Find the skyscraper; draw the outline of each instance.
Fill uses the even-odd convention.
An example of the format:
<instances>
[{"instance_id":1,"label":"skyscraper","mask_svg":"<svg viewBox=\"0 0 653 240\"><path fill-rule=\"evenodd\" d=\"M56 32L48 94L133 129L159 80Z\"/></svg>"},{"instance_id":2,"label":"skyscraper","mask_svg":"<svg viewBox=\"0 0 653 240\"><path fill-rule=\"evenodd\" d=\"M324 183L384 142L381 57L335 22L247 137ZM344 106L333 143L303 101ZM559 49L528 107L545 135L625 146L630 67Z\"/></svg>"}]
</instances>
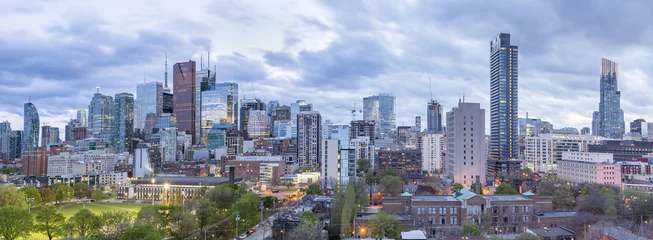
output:
<instances>
[{"instance_id":1,"label":"skyscraper","mask_svg":"<svg viewBox=\"0 0 653 240\"><path fill-rule=\"evenodd\" d=\"M87 118L87 110L85 109L79 109L81 110L77 110L77 121L78 121L80 126L84 127L88 127Z\"/></svg>"},{"instance_id":2,"label":"skyscraper","mask_svg":"<svg viewBox=\"0 0 653 240\"><path fill-rule=\"evenodd\" d=\"M219 92L219 95L225 98L226 116L226 122L232 124L238 124L238 113L239 107L238 98L239 84L232 82L225 82L223 83L215 83L215 91Z\"/></svg>"},{"instance_id":3,"label":"skyscraper","mask_svg":"<svg viewBox=\"0 0 653 240\"><path fill-rule=\"evenodd\" d=\"M320 113L316 111L302 111L297 116L297 148L298 152L297 161L300 167L303 166L309 167L311 170L320 172L322 163L320 154L322 141L322 135L321 126L322 122Z\"/></svg>"},{"instance_id":4,"label":"skyscraper","mask_svg":"<svg viewBox=\"0 0 653 240\"><path fill-rule=\"evenodd\" d=\"M291 116L290 114L291 119L290 123L293 125L291 127L292 129L291 137L296 138L297 136L297 117L300 112L307 111L312 111L312 104L307 103L305 100L298 100L294 103L291 103Z\"/></svg>"},{"instance_id":5,"label":"skyscraper","mask_svg":"<svg viewBox=\"0 0 653 240\"><path fill-rule=\"evenodd\" d=\"M195 122L196 114L196 79L195 75L196 71L196 63L190 60L187 62L183 62L174 64L173 69L173 77L174 93L173 97L174 107L174 114L177 120L178 131L184 132L192 137L192 142L196 143L195 135L196 127L195 129L196 120Z\"/></svg>"},{"instance_id":6,"label":"skyscraper","mask_svg":"<svg viewBox=\"0 0 653 240\"><path fill-rule=\"evenodd\" d=\"M71 118L67 125L65 127L65 141L74 141L73 131L75 127L80 127L80 124L78 120L77 119L73 119Z\"/></svg>"},{"instance_id":7,"label":"skyscraper","mask_svg":"<svg viewBox=\"0 0 653 240\"><path fill-rule=\"evenodd\" d=\"M195 108L196 108L195 115L195 129L196 139L201 143L206 145L206 141L202 141L202 113L201 109L203 100L203 91L211 91L215 89L216 82L215 77L215 72L211 72L210 68L204 68L196 71L195 86L195 95L196 99ZM203 136L207 136L206 134Z\"/></svg>"},{"instance_id":8,"label":"skyscraper","mask_svg":"<svg viewBox=\"0 0 653 240\"><path fill-rule=\"evenodd\" d=\"M244 132L248 132L248 125L250 113L250 111L266 111L266 108L265 103L260 100L261 99L255 98L257 99L242 99L240 110L239 123L239 129Z\"/></svg>"},{"instance_id":9,"label":"skyscraper","mask_svg":"<svg viewBox=\"0 0 653 240\"><path fill-rule=\"evenodd\" d=\"M143 129L145 124L146 117L148 113L153 113L158 116L163 113L163 86L161 82L148 82L144 83L137 84L136 89L136 97L134 109L134 127L139 129Z\"/></svg>"},{"instance_id":10,"label":"skyscraper","mask_svg":"<svg viewBox=\"0 0 653 240\"><path fill-rule=\"evenodd\" d=\"M379 95L367 97L363 99L363 116L364 120L369 121L376 121L376 133L379 138L390 138L395 130L396 128L395 96L387 93L380 93Z\"/></svg>"},{"instance_id":11,"label":"skyscraper","mask_svg":"<svg viewBox=\"0 0 653 240\"><path fill-rule=\"evenodd\" d=\"M165 71L164 86L162 92L162 113L167 113L172 114L174 109L173 96L169 87L168 86L168 81L167 60L167 54L166 52L165 63Z\"/></svg>"},{"instance_id":12,"label":"skyscraper","mask_svg":"<svg viewBox=\"0 0 653 240\"><path fill-rule=\"evenodd\" d=\"M270 137L270 119L267 115L267 110L249 110L249 117L247 131L250 138L264 137Z\"/></svg>"},{"instance_id":13,"label":"skyscraper","mask_svg":"<svg viewBox=\"0 0 653 240\"><path fill-rule=\"evenodd\" d=\"M38 112L35 106L30 102L24 104L24 128L22 138L23 147L22 145L22 151L31 151L35 150L38 145L39 141L39 129L40 121Z\"/></svg>"},{"instance_id":14,"label":"skyscraper","mask_svg":"<svg viewBox=\"0 0 653 240\"><path fill-rule=\"evenodd\" d=\"M615 139L620 139L625 132L625 128L624 115L623 111L620 107L620 92L618 89L618 64L602 57L601 62L600 91L600 99L598 115L598 123L599 127L598 136Z\"/></svg>"},{"instance_id":15,"label":"skyscraper","mask_svg":"<svg viewBox=\"0 0 653 240\"><path fill-rule=\"evenodd\" d=\"M459 102L457 106L447 113L446 141L447 145L446 152L446 169L448 177L455 182L460 183L466 188L470 188L472 181L484 185L486 178L485 142L485 110L480 108L480 103L471 103Z\"/></svg>"},{"instance_id":16,"label":"skyscraper","mask_svg":"<svg viewBox=\"0 0 653 240\"><path fill-rule=\"evenodd\" d=\"M417 132L421 132L421 116L416 116L415 119L415 131Z\"/></svg>"},{"instance_id":17,"label":"skyscraper","mask_svg":"<svg viewBox=\"0 0 653 240\"><path fill-rule=\"evenodd\" d=\"M600 116L598 111L594 111L593 113L592 120L592 125L591 129L592 133L591 134L595 136L599 136L600 122L599 124L600 119L599 115Z\"/></svg>"},{"instance_id":18,"label":"skyscraper","mask_svg":"<svg viewBox=\"0 0 653 240\"><path fill-rule=\"evenodd\" d=\"M637 119L630 123L630 132L633 133L637 133L641 135L642 133L642 123L646 123L647 122L643 119Z\"/></svg>"},{"instance_id":19,"label":"skyscraper","mask_svg":"<svg viewBox=\"0 0 653 240\"><path fill-rule=\"evenodd\" d=\"M518 143L518 125L517 121L518 117L518 47L510 44L510 34L504 33L500 33L497 37L490 42L490 58L491 62L490 71L490 101L490 126L491 124L490 156L492 160L513 160L517 159L519 150Z\"/></svg>"},{"instance_id":20,"label":"skyscraper","mask_svg":"<svg viewBox=\"0 0 653 240\"><path fill-rule=\"evenodd\" d=\"M432 100L428 103L427 108L427 132L430 133L442 133L442 124L443 126L442 117L443 112L442 110L442 106L436 101Z\"/></svg>"},{"instance_id":21,"label":"skyscraper","mask_svg":"<svg viewBox=\"0 0 653 240\"><path fill-rule=\"evenodd\" d=\"M106 96L99 93L99 87L97 92L95 93L89 106L88 125L88 135L92 137L99 138L103 140L107 143L112 143L115 134L114 117L114 111L115 105L111 96Z\"/></svg>"},{"instance_id":22,"label":"skyscraper","mask_svg":"<svg viewBox=\"0 0 653 240\"><path fill-rule=\"evenodd\" d=\"M42 147L46 147L51 143L50 138L51 134L50 133L50 126L48 125L43 125L41 128L41 142L40 146Z\"/></svg>"},{"instance_id":23,"label":"skyscraper","mask_svg":"<svg viewBox=\"0 0 653 240\"><path fill-rule=\"evenodd\" d=\"M133 94L129 93L120 93L115 95L115 112L114 121L116 125L115 128L117 132L115 136L114 144L119 152L133 152L133 143L134 121L134 98Z\"/></svg>"}]
</instances>

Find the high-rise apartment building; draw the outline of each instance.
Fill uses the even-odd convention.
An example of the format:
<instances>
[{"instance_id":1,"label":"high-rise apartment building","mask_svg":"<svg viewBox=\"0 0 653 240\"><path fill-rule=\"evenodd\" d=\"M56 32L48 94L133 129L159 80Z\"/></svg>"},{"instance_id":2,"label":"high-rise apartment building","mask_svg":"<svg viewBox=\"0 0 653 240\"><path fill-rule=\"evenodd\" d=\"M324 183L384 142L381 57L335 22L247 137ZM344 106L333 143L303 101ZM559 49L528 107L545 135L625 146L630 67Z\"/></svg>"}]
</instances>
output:
<instances>
[{"instance_id":1,"label":"high-rise apartment building","mask_svg":"<svg viewBox=\"0 0 653 240\"><path fill-rule=\"evenodd\" d=\"M77 110L77 121L78 121L80 126L87 127L88 125L87 118L88 114L86 109L79 109L81 110Z\"/></svg>"},{"instance_id":2,"label":"high-rise apartment building","mask_svg":"<svg viewBox=\"0 0 653 240\"><path fill-rule=\"evenodd\" d=\"M415 131L417 132L421 132L421 116L416 116L415 119Z\"/></svg>"},{"instance_id":3,"label":"high-rise apartment building","mask_svg":"<svg viewBox=\"0 0 653 240\"><path fill-rule=\"evenodd\" d=\"M39 130L40 122L38 110L37 111L36 107L30 102L24 104L24 128L22 138L23 145L22 146L22 151L32 151L38 147L39 139Z\"/></svg>"},{"instance_id":4,"label":"high-rise apartment building","mask_svg":"<svg viewBox=\"0 0 653 240\"><path fill-rule=\"evenodd\" d=\"M430 133L442 133L443 131L442 127L443 125L443 110L442 106L436 101L432 100L428 103L427 108L427 132Z\"/></svg>"},{"instance_id":5,"label":"high-rise apartment building","mask_svg":"<svg viewBox=\"0 0 653 240\"><path fill-rule=\"evenodd\" d=\"M72 119L72 117L65 127L65 141L75 141L73 134L73 131L75 127L79 127L80 126L80 122L76 119Z\"/></svg>"},{"instance_id":6,"label":"high-rise apartment building","mask_svg":"<svg viewBox=\"0 0 653 240\"><path fill-rule=\"evenodd\" d=\"M606 137L607 138L620 139L625 132L624 113L620 106L620 92L618 89L618 64L602 57L601 62L600 91L600 100L598 113L593 115L593 122L598 123L598 136Z\"/></svg>"},{"instance_id":7,"label":"high-rise apartment building","mask_svg":"<svg viewBox=\"0 0 653 240\"><path fill-rule=\"evenodd\" d=\"M500 33L497 37L490 42L490 58L491 62L490 71L490 123L491 127L490 154L492 160L517 160L519 150L518 143L518 128L517 124L518 112L518 47L510 43L510 34L504 33Z\"/></svg>"},{"instance_id":8,"label":"high-rise apartment building","mask_svg":"<svg viewBox=\"0 0 653 240\"><path fill-rule=\"evenodd\" d=\"M89 107L88 126L88 134L92 137L99 138L103 140L107 143L112 143L115 133L114 117L115 105L112 97L100 94L98 88L98 92L94 94L93 98L90 103Z\"/></svg>"},{"instance_id":9,"label":"high-rise apartment building","mask_svg":"<svg viewBox=\"0 0 653 240\"><path fill-rule=\"evenodd\" d=\"M187 62L181 62L173 65L173 84L174 88L173 90L174 114L177 120L177 125L178 131L186 133L192 137L192 142L196 143L198 139L195 139L196 123L196 106L197 102L196 95L196 63L190 60Z\"/></svg>"},{"instance_id":10,"label":"high-rise apartment building","mask_svg":"<svg viewBox=\"0 0 653 240\"><path fill-rule=\"evenodd\" d=\"M274 116L274 121L287 120L291 121L291 107L284 105L280 106L279 105L276 109L276 112Z\"/></svg>"},{"instance_id":11,"label":"high-rise apartment building","mask_svg":"<svg viewBox=\"0 0 653 240\"><path fill-rule=\"evenodd\" d=\"M307 103L305 100L298 100L294 103L291 103L291 112L290 117L291 115L291 119L290 123L292 124L291 129L292 130L291 137L296 139L297 135L297 115L301 112L308 111L312 111L313 107L312 104Z\"/></svg>"},{"instance_id":12,"label":"high-rise apartment building","mask_svg":"<svg viewBox=\"0 0 653 240\"><path fill-rule=\"evenodd\" d=\"M298 152L297 163L301 166L309 167L311 170L321 172L321 155L322 133L321 129L322 121L320 113L316 111L302 111L297 116L297 146Z\"/></svg>"},{"instance_id":13,"label":"high-rise apartment building","mask_svg":"<svg viewBox=\"0 0 653 240\"><path fill-rule=\"evenodd\" d=\"M647 122L643 119L637 119L630 123L630 132L632 133L636 133L641 135L642 133L642 123L646 123Z\"/></svg>"},{"instance_id":14,"label":"high-rise apartment building","mask_svg":"<svg viewBox=\"0 0 653 240\"><path fill-rule=\"evenodd\" d=\"M270 137L270 119L267 115L267 110L249 110L249 117L247 131L250 138L263 138Z\"/></svg>"},{"instance_id":15,"label":"high-rise apartment building","mask_svg":"<svg viewBox=\"0 0 653 240\"><path fill-rule=\"evenodd\" d=\"M371 145L375 145L375 136L376 122L372 121L362 120L353 120L355 121L351 121L350 126L351 126L349 136L350 139L360 138L361 137L368 138L370 141Z\"/></svg>"},{"instance_id":16,"label":"high-rise apartment building","mask_svg":"<svg viewBox=\"0 0 653 240\"><path fill-rule=\"evenodd\" d=\"M558 161L562 161L562 152L584 152L588 151L588 145L593 144L600 144L605 138L596 136L578 135L554 134L541 134L536 136L526 136L525 139L524 162L525 166L531 169L535 172L542 172L553 173L557 171L557 167Z\"/></svg>"},{"instance_id":17,"label":"high-rise apartment building","mask_svg":"<svg viewBox=\"0 0 653 240\"><path fill-rule=\"evenodd\" d=\"M447 141L446 165L447 176L455 182L460 183L464 186L469 189L473 182L482 184L486 182L485 138L485 110L480 108L480 103L473 103L459 102L457 107L454 107L446 116L447 120L446 127L447 131L446 135Z\"/></svg>"},{"instance_id":18,"label":"high-rise apartment building","mask_svg":"<svg viewBox=\"0 0 653 240\"><path fill-rule=\"evenodd\" d=\"M148 113L153 113L158 116L163 113L163 86L161 82L148 82L144 83L137 84L136 89L136 97L134 109L134 128L144 129L146 117Z\"/></svg>"},{"instance_id":19,"label":"high-rise apartment building","mask_svg":"<svg viewBox=\"0 0 653 240\"><path fill-rule=\"evenodd\" d=\"M396 115L395 111L396 105L395 96L387 93L380 93L379 95L367 97L363 99L363 119L369 121L376 121L376 129L375 131L378 137L385 139L390 138L396 129Z\"/></svg>"},{"instance_id":20,"label":"high-rise apartment building","mask_svg":"<svg viewBox=\"0 0 653 240\"><path fill-rule=\"evenodd\" d=\"M52 128L48 125L43 125L41 128L41 142L40 146L45 147L47 147L51 142L50 138L51 134L50 133L50 128Z\"/></svg>"},{"instance_id":21,"label":"high-rise apartment building","mask_svg":"<svg viewBox=\"0 0 653 240\"><path fill-rule=\"evenodd\" d=\"M242 99L240 107L239 118L238 117L239 123L239 129L244 132L248 132L248 125L249 121L250 111L266 111L266 106L264 102L257 98L253 99Z\"/></svg>"},{"instance_id":22,"label":"high-rise apartment building","mask_svg":"<svg viewBox=\"0 0 653 240\"><path fill-rule=\"evenodd\" d=\"M133 143L134 121L134 98L133 94L129 93L120 93L115 95L115 105L114 120L116 133L113 146L114 145L119 152L126 152L133 153Z\"/></svg>"},{"instance_id":23,"label":"high-rise apartment building","mask_svg":"<svg viewBox=\"0 0 653 240\"><path fill-rule=\"evenodd\" d=\"M600 122L600 116L598 111L594 111L593 113L592 120L592 128L591 126L592 135L597 136L599 136Z\"/></svg>"},{"instance_id":24,"label":"high-rise apartment building","mask_svg":"<svg viewBox=\"0 0 653 240\"><path fill-rule=\"evenodd\" d=\"M444 160L446 148L444 145L445 141L445 135L440 133L425 133L422 137L422 170L426 171L433 174L442 173L445 169L446 164Z\"/></svg>"}]
</instances>

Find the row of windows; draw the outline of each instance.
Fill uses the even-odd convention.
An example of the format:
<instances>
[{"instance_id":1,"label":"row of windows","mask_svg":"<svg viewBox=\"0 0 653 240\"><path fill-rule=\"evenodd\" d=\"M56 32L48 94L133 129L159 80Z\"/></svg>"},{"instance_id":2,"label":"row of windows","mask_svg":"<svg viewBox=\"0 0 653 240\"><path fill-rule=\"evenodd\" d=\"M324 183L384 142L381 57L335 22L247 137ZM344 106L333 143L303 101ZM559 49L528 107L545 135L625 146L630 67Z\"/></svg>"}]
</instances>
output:
<instances>
[{"instance_id":1,"label":"row of windows","mask_svg":"<svg viewBox=\"0 0 653 240\"><path fill-rule=\"evenodd\" d=\"M426 209L430 215L435 215L437 210L439 210L439 214L441 215L450 214L457 214L457 207L429 207L425 209L424 207L418 207L417 210L417 214L420 215L424 215Z\"/></svg>"}]
</instances>

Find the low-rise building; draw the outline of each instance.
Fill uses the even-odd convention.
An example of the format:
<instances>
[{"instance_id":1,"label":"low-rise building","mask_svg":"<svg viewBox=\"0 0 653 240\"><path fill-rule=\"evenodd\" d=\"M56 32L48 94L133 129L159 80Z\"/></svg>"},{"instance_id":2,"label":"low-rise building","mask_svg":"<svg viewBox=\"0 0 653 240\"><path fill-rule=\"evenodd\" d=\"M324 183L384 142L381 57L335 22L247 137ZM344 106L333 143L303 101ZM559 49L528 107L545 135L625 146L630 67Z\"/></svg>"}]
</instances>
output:
<instances>
[{"instance_id":1,"label":"low-rise building","mask_svg":"<svg viewBox=\"0 0 653 240\"><path fill-rule=\"evenodd\" d=\"M278 179L285 174L285 168L286 161L280 156L236 156L235 160L229 161L226 166L235 166L235 174L236 178L241 178L245 180L268 182L272 181L274 179Z\"/></svg>"},{"instance_id":2,"label":"low-rise building","mask_svg":"<svg viewBox=\"0 0 653 240\"><path fill-rule=\"evenodd\" d=\"M203 196L203 195L207 189L222 184L236 182L242 180L241 179L218 177L157 177L153 178L146 178L132 181L129 185L122 186L118 188L118 199L131 199L142 200L147 199L156 200L160 200L164 198L164 194L169 194L173 192L181 191L183 197L187 199L197 196Z\"/></svg>"},{"instance_id":3,"label":"low-rise building","mask_svg":"<svg viewBox=\"0 0 653 240\"><path fill-rule=\"evenodd\" d=\"M565 152L563 155L563 160L559 161L558 166L558 176L560 179L574 183L594 183L621 186L621 173L620 166L614 163L613 155L610 153L571 152Z\"/></svg>"}]
</instances>

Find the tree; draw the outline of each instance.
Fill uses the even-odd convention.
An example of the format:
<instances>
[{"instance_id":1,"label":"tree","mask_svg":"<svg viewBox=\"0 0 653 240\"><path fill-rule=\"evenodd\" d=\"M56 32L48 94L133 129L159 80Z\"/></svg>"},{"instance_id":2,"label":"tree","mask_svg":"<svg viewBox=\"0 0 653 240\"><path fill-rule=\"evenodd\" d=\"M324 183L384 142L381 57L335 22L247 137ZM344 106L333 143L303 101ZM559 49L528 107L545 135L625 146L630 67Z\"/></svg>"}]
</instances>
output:
<instances>
[{"instance_id":1,"label":"tree","mask_svg":"<svg viewBox=\"0 0 653 240\"><path fill-rule=\"evenodd\" d=\"M537 190L538 196L551 196L553 203L553 210L568 210L573 209L574 205L574 191L571 186L564 181L554 177L548 177L541 180Z\"/></svg>"},{"instance_id":2,"label":"tree","mask_svg":"<svg viewBox=\"0 0 653 240\"><path fill-rule=\"evenodd\" d=\"M161 231L163 230L166 224L163 215L160 211L161 206L148 206L141 208L137 215L136 220L137 223L143 225L150 225L155 227Z\"/></svg>"},{"instance_id":3,"label":"tree","mask_svg":"<svg viewBox=\"0 0 653 240\"><path fill-rule=\"evenodd\" d=\"M90 198L91 196L91 191L90 187L85 183L81 182L74 185L74 194L75 198L81 199L86 198Z\"/></svg>"},{"instance_id":4,"label":"tree","mask_svg":"<svg viewBox=\"0 0 653 240\"><path fill-rule=\"evenodd\" d=\"M54 192L49 188L39 188L38 190L41 197L41 199L44 204L54 202L56 199Z\"/></svg>"},{"instance_id":5,"label":"tree","mask_svg":"<svg viewBox=\"0 0 653 240\"><path fill-rule=\"evenodd\" d=\"M288 182L284 183L284 184L287 189L289 189L295 186L295 184L291 182Z\"/></svg>"},{"instance_id":6,"label":"tree","mask_svg":"<svg viewBox=\"0 0 653 240\"><path fill-rule=\"evenodd\" d=\"M300 223L303 222L317 222L318 220L317 216L312 212L306 211L300 215Z\"/></svg>"},{"instance_id":7,"label":"tree","mask_svg":"<svg viewBox=\"0 0 653 240\"><path fill-rule=\"evenodd\" d=\"M93 214L90 210L86 209L81 209L67 221L65 228L69 234L78 236L82 239L86 239L88 237L96 236L102 226L102 220L97 215Z\"/></svg>"},{"instance_id":8,"label":"tree","mask_svg":"<svg viewBox=\"0 0 653 240\"><path fill-rule=\"evenodd\" d=\"M0 208L0 236L7 240L12 240L17 239L20 237L26 238L29 234L32 228L33 222L32 218L28 211L15 206L5 206Z\"/></svg>"},{"instance_id":9,"label":"tree","mask_svg":"<svg viewBox=\"0 0 653 240\"><path fill-rule=\"evenodd\" d=\"M104 194L102 190L98 189L96 189L91 191L91 199L93 199L95 201L100 201L104 198Z\"/></svg>"},{"instance_id":10,"label":"tree","mask_svg":"<svg viewBox=\"0 0 653 240\"><path fill-rule=\"evenodd\" d=\"M117 211L108 211L100 214L100 219L102 220L100 232L105 239L114 240L120 239L122 234L131 226L131 221L134 215L129 212Z\"/></svg>"},{"instance_id":11,"label":"tree","mask_svg":"<svg viewBox=\"0 0 653 240\"><path fill-rule=\"evenodd\" d=\"M541 238L539 236L531 234L532 233L525 232L523 233L522 233L515 239L518 240L540 240Z\"/></svg>"},{"instance_id":12,"label":"tree","mask_svg":"<svg viewBox=\"0 0 653 240\"><path fill-rule=\"evenodd\" d=\"M43 204L41 196L38 190L35 188L31 186L27 186L20 189L20 191L24 194L26 198L32 198L34 199L31 205L34 206L40 206Z\"/></svg>"},{"instance_id":13,"label":"tree","mask_svg":"<svg viewBox=\"0 0 653 240\"><path fill-rule=\"evenodd\" d=\"M386 195L392 196L396 196L400 194L402 192L404 183L405 183L401 177L400 177L388 175L382 178L380 182L380 190Z\"/></svg>"},{"instance_id":14,"label":"tree","mask_svg":"<svg viewBox=\"0 0 653 240\"><path fill-rule=\"evenodd\" d=\"M308 167L306 166L301 166L294 172L297 173L308 172L312 170Z\"/></svg>"},{"instance_id":15,"label":"tree","mask_svg":"<svg viewBox=\"0 0 653 240\"><path fill-rule=\"evenodd\" d=\"M163 236L159 230L155 226L151 225L137 224L127 229L121 237L121 240L158 240L163 239Z\"/></svg>"},{"instance_id":16,"label":"tree","mask_svg":"<svg viewBox=\"0 0 653 240\"><path fill-rule=\"evenodd\" d=\"M231 208L230 213L239 212L240 217L242 222L240 226L244 228L253 226L260 222L260 212L259 205L260 197L254 193L248 192L242 195L237 202L233 204Z\"/></svg>"},{"instance_id":17,"label":"tree","mask_svg":"<svg viewBox=\"0 0 653 240\"><path fill-rule=\"evenodd\" d=\"M365 173L369 171L371 168L371 163L369 159L362 158L364 159L359 159L357 162L358 171L361 172Z\"/></svg>"},{"instance_id":18,"label":"tree","mask_svg":"<svg viewBox=\"0 0 653 240\"><path fill-rule=\"evenodd\" d=\"M323 193L321 188L319 184L315 183L313 183L308 186L306 190L306 194L317 194L319 195Z\"/></svg>"},{"instance_id":19,"label":"tree","mask_svg":"<svg viewBox=\"0 0 653 240\"><path fill-rule=\"evenodd\" d=\"M26 200L25 195L23 192L19 191L19 189L13 186L6 185L0 187L0 207L9 206L15 206L19 208L27 208L27 204Z\"/></svg>"},{"instance_id":20,"label":"tree","mask_svg":"<svg viewBox=\"0 0 653 240\"><path fill-rule=\"evenodd\" d=\"M519 192L512 187L509 183L504 183L506 182L502 183L496 188L495 193L496 194L518 194Z\"/></svg>"},{"instance_id":21,"label":"tree","mask_svg":"<svg viewBox=\"0 0 653 240\"><path fill-rule=\"evenodd\" d=\"M334 239L340 237L340 233L342 216L342 210L344 203L343 195L338 184L334 189L334 194L332 202L331 209L329 227L329 239Z\"/></svg>"},{"instance_id":22,"label":"tree","mask_svg":"<svg viewBox=\"0 0 653 240\"><path fill-rule=\"evenodd\" d=\"M216 204L215 207L221 210L227 209L234 203L235 203L239 196L235 192L233 186L228 186L231 184L223 184L215 187L211 189L206 193L206 197L212 202Z\"/></svg>"},{"instance_id":23,"label":"tree","mask_svg":"<svg viewBox=\"0 0 653 240\"><path fill-rule=\"evenodd\" d=\"M177 211L172 214L170 223L168 224L168 228L170 231L170 235L175 237L178 239L182 239L192 234L196 230L198 229L198 224L197 220L195 216L189 212L183 211Z\"/></svg>"},{"instance_id":24,"label":"tree","mask_svg":"<svg viewBox=\"0 0 653 240\"><path fill-rule=\"evenodd\" d=\"M403 230L401 223L397 220L394 215L388 214L381 209L378 214L371 216L369 220L369 234L374 238L386 238L397 239ZM359 230L359 234L366 237L365 229L363 228Z\"/></svg>"},{"instance_id":25,"label":"tree","mask_svg":"<svg viewBox=\"0 0 653 240\"><path fill-rule=\"evenodd\" d=\"M263 206L266 208L271 209L275 207L276 203L277 201L278 203L278 198L277 198L273 196L265 196L267 197L262 197L261 199L263 202Z\"/></svg>"},{"instance_id":26,"label":"tree","mask_svg":"<svg viewBox=\"0 0 653 240\"><path fill-rule=\"evenodd\" d=\"M350 182L347 187L345 192L344 199L344 203L341 216L341 224L340 222L341 227L340 232L345 234L345 237L352 237L352 228L351 224L353 219L358 211L358 206L356 205L355 192L354 186L353 182Z\"/></svg>"},{"instance_id":27,"label":"tree","mask_svg":"<svg viewBox=\"0 0 653 240\"><path fill-rule=\"evenodd\" d=\"M479 236L480 234L480 229L478 225L469 223L465 223L462 225L462 229L460 235L463 236L469 237L470 236Z\"/></svg>"},{"instance_id":28,"label":"tree","mask_svg":"<svg viewBox=\"0 0 653 240\"><path fill-rule=\"evenodd\" d=\"M42 233L47 236L49 240L51 240L56 237L61 236L65 222L65 217L60 213L57 210L54 206L44 206L36 215L36 222L35 227L36 231Z\"/></svg>"},{"instance_id":29,"label":"tree","mask_svg":"<svg viewBox=\"0 0 653 240\"><path fill-rule=\"evenodd\" d=\"M50 188L54 193L56 202L59 203L70 200L73 196L74 194L73 190L69 185L61 183L58 183L51 185Z\"/></svg>"},{"instance_id":30,"label":"tree","mask_svg":"<svg viewBox=\"0 0 653 240\"><path fill-rule=\"evenodd\" d=\"M458 191L464 188L464 186L462 184L458 183L453 183L452 187L452 191Z\"/></svg>"},{"instance_id":31,"label":"tree","mask_svg":"<svg viewBox=\"0 0 653 240\"><path fill-rule=\"evenodd\" d=\"M202 229L207 225L211 216L215 211L214 203L213 203L207 199L200 199L198 202L195 213L198 220L199 228Z\"/></svg>"},{"instance_id":32,"label":"tree","mask_svg":"<svg viewBox=\"0 0 653 240\"><path fill-rule=\"evenodd\" d=\"M291 240L316 239L316 240L327 239L322 233L321 225L318 220L314 213L310 212L304 212L300 217L300 222L298 227L294 229L288 238Z\"/></svg>"}]
</instances>

